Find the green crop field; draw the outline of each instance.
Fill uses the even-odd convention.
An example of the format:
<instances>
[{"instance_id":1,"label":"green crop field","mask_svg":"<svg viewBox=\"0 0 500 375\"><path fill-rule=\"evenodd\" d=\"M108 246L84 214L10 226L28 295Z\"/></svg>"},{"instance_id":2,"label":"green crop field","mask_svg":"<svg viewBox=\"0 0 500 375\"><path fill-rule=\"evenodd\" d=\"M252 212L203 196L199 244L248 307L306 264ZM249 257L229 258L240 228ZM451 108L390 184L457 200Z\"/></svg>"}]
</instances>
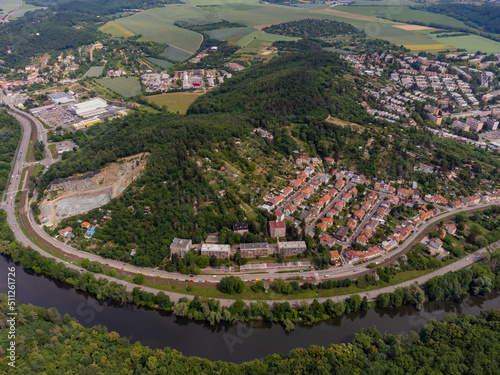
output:
<instances>
[{"instance_id":1,"label":"green crop field","mask_svg":"<svg viewBox=\"0 0 500 375\"><path fill-rule=\"evenodd\" d=\"M84 75L83 78L90 77L99 77L102 75L104 68L104 66L94 66L90 68L89 69Z\"/></svg>"},{"instance_id":2,"label":"green crop field","mask_svg":"<svg viewBox=\"0 0 500 375\"><path fill-rule=\"evenodd\" d=\"M463 22L448 16L430 12L410 9L405 6L339 6L334 8L336 10L354 14L378 17L389 19L401 22L411 22L415 21L427 23L432 23L455 27L461 27L468 28Z\"/></svg>"},{"instance_id":3,"label":"green crop field","mask_svg":"<svg viewBox=\"0 0 500 375\"><path fill-rule=\"evenodd\" d=\"M0 10L1 8L0 14L7 14L11 12L12 10L16 9L19 5L19 0L0 0Z\"/></svg>"},{"instance_id":4,"label":"green crop field","mask_svg":"<svg viewBox=\"0 0 500 375\"><path fill-rule=\"evenodd\" d=\"M244 46L253 40L258 36L263 33L262 31L258 30L257 30L247 35L242 38L236 43L237 45L242 47Z\"/></svg>"},{"instance_id":5,"label":"green crop field","mask_svg":"<svg viewBox=\"0 0 500 375\"><path fill-rule=\"evenodd\" d=\"M281 35L272 34L268 33L262 33L258 35L256 39L259 40L266 42L285 41L295 41L300 39L300 38Z\"/></svg>"},{"instance_id":6,"label":"green crop field","mask_svg":"<svg viewBox=\"0 0 500 375\"><path fill-rule=\"evenodd\" d=\"M148 102L153 102L160 106L167 106L167 109L171 112L178 112L182 114L185 114L188 108L202 93L192 92L181 92L177 93L169 93L150 96L147 97Z\"/></svg>"},{"instance_id":7,"label":"green crop field","mask_svg":"<svg viewBox=\"0 0 500 375\"><path fill-rule=\"evenodd\" d=\"M189 58L192 54L192 53L180 49L172 46L169 46L159 55L165 58L177 61L183 61Z\"/></svg>"},{"instance_id":8,"label":"green crop field","mask_svg":"<svg viewBox=\"0 0 500 375\"><path fill-rule=\"evenodd\" d=\"M229 4L225 5L221 5L208 7L203 7L208 11L227 21L242 24L249 26L254 26L279 23L309 18L325 18L318 15L313 15L306 10L301 10L296 8L288 7L265 5L230 4Z\"/></svg>"},{"instance_id":9,"label":"green crop field","mask_svg":"<svg viewBox=\"0 0 500 375\"><path fill-rule=\"evenodd\" d=\"M254 3L258 4L260 0L188 0L189 3L198 6L205 6L216 5L227 4L246 3Z\"/></svg>"},{"instance_id":10,"label":"green crop field","mask_svg":"<svg viewBox=\"0 0 500 375\"><path fill-rule=\"evenodd\" d=\"M210 30L205 33L211 37L211 38L221 40L226 40L237 35L241 35L241 37L250 34L255 31L257 30L251 27L240 27L238 28L232 28L222 29Z\"/></svg>"},{"instance_id":11,"label":"green crop field","mask_svg":"<svg viewBox=\"0 0 500 375\"><path fill-rule=\"evenodd\" d=\"M456 48L460 48L465 49L469 52L473 52L480 51L484 53L500 53L500 43L477 35L470 35L453 37L449 37L437 38L436 34L432 34L431 37L438 42L446 44Z\"/></svg>"},{"instance_id":12,"label":"green crop field","mask_svg":"<svg viewBox=\"0 0 500 375\"><path fill-rule=\"evenodd\" d=\"M161 59L150 57L149 57L146 59L158 66L166 69L173 65L172 63Z\"/></svg>"},{"instance_id":13,"label":"green crop field","mask_svg":"<svg viewBox=\"0 0 500 375\"><path fill-rule=\"evenodd\" d=\"M185 51L190 54L194 53L199 47L202 40L202 35L192 31L174 26L174 21L184 21L193 24L204 24L220 22L219 19L199 8L187 5L182 5L178 6L171 6L151 9L115 21L137 34L141 34L143 40L148 40L166 44Z\"/></svg>"},{"instance_id":14,"label":"green crop field","mask_svg":"<svg viewBox=\"0 0 500 375\"><path fill-rule=\"evenodd\" d=\"M104 25L99 28L100 31L113 35L113 36L126 38L135 35L135 33L128 29L123 25L119 23L116 21L110 21Z\"/></svg>"},{"instance_id":15,"label":"green crop field","mask_svg":"<svg viewBox=\"0 0 500 375\"><path fill-rule=\"evenodd\" d=\"M139 82L136 78L128 77L116 77L114 78L102 78L97 80L97 83L119 94L124 97L130 97L142 94L141 87Z\"/></svg>"}]
</instances>

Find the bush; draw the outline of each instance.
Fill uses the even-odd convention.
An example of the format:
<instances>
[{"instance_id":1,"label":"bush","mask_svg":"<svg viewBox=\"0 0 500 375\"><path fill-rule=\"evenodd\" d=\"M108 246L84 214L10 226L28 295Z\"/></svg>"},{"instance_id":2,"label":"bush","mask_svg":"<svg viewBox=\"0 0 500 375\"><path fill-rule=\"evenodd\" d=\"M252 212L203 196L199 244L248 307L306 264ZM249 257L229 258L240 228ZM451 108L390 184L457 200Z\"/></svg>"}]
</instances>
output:
<instances>
[{"instance_id":1,"label":"bush","mask_svg":"<svg viewBox=\"0 0 500 375\"><path fill-rule=\"evenodd\" d=\"M134 283L138 284L139 285L143 284L144 280L144 275L142 274L137 274L134 278Z\"/></svg>"},{"instance_id":2,"label":"bush","mask_svg":"<svg viewBox=\"0 0 500 375\"><path fill-rule=\"evenodd\" d=\"M217 289L222 292L228 294L241 293L245 290L245 285L243 281L238 277L233 276L229 276L221 279L217 286Z\"/></svg>"}]
</instances>

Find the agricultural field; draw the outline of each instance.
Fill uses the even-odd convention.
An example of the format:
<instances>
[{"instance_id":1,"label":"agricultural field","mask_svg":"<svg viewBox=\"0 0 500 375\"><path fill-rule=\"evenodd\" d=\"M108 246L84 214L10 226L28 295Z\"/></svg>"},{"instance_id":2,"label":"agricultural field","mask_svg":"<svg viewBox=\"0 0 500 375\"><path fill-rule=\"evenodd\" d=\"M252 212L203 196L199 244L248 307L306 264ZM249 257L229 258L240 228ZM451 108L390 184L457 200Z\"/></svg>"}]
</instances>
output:
<instances>
[{"instance_id":1,"label":"agricultural field","mask_svg":"<svg viewBox=\"0 0 500 375\"><path fill-rule=\"evenodd\" d=\"M148 57L147 60L148 60L154 64L165 69L166 69L173 65L172 63L164 60L152 57Z\"/></svg>"},{"instance_id":2,"label":"agricultural field","mask_svg":"<svg viewBox=\"0 0 500 375\"><path fill-rule=\"evenodd\" d=\"M196 32L175 26L173 22L180 21L184 21L193 24L204 24L220 22L218 18L197 7L185 5L149 9L131 16L116 20L116 22L128 29L136 34L141 34L143 40L148 40L166 44L176 48L190 55L194 53L199 47L202 41L202 35ZM164 56L171 59L170 51Z\"/></svg>"},{"instance_id":3,"label":"agricultural field","mask_svg":"<svg viewBox=\"0 0 500 375\"><path fill-rule=\"evenodd\" d=\"M319 15L315 15L307 10L301 10L296 8L279 6L263 5L231 4L226 5L210 6L202 8L229 22L238 23L250 26L255 26L282 23L285 22L309 18L326 18Z\"/></svg>"},{"instance_id":4,"label":"agricultural field","mask_svg":"<svg viewBox=\"0 0 500 375\"><path fill-rule=\"evenodd\" d=\"M409 9L409 7L399 6L354 6L356 7L348 6L339 6L334 8L339 11L352 14L373 17L378 17L401 22L411 22L415 21L429 23L433 23L448 26L466 28L468 27L461 21L444 15L435 13L417 10Z\"/></svg>"},{"instance_id":5,"label":"agricultural field","mask_svg":"<svg viewBox=\"0 0 500 375\"><path fill-rule=\"evenodd\" d=\"M124 97L131 97L139 95L142 93L141 88L139 81L135 78L129 77L116 77L114 78L102 78L97 80L97 83L119 94Z\"/></svg>"},{"instance_id":6,"label":"agricultural field","mask_svg":"<svg viewBox=\"0 0 500 375\"><path fill-rule=\"evenodd\" d=\"M256 31L256 29L249 27L239 27L237 28L232 28L220 29L210 30L205 33L211 37L211 38L221 40L227 40L230 38L240 35L240 39L241 38L252 33Z\"/></svg>"},{"instance_id":7,"label":"agricultural field","mask_svg":"<svg viewBox=\"0 0 500 375\"><path fill-rule=\"evenodd\" d=\"M177 48L178 47L169 46L159 55L165 58L177 61L183 61L189 58L193 53Z\"/></svg>"},{"instance_id":8,"label":"agricultural field","mask_svg":"<svg viewBox=\"0 0 500 375\"><path fill-rule=\"evenodd\" d=\"M236 4L240 3L247 4L251 4L253 3L258 4L260 0L188 0L188 3L198 6L210 6L215 5L232 4Z\"/></svg>"},{"instance_id":9,"label":"agricultural field","mask_svg":"<svg viewBox=\"0 0 500 375\"><path fill-rule=\"evenodd\" d=\"M110 21L104 25L99 28L99 30L105 33L107 33L117 37L127 38L136 35L135 33L128 29L123 25L116 21Z\"/></svg>"},{"instance_id":10,"label":"agricultural field","mask_svg":"<svg viewBox=\"0 0 500 375\"><path fill-rule=\"evenodd\" d=\"M102 75L104 68L104 66L94 66L90 68L89 69L84 75L83 78L92 77L99 77Z\"/></svg>"},{"instance_id":11,"label":"agricultural field","mask_svg":"<svg viewBox=\"0 0 500 375\"><path fill-rule=\"evenodd\" d=\"M12 10L16 9L19 5L19 0L0 0L0 10L1 8L0 14L7 14L11 12Z\"/></svg>"},{"instance_id":12,"label":"agricultural field","mask_svg":"<svg viewBox=\"0 0 500 375\"><path fill-rule=\"evenodd\" d=\"M168 93L150 96L147 97L148 102L153 102L161 107L165 105L170 112L178 112L181 114L185 114L188 108L202 93L194 92L181 92L177 93Z\"/></svg>"},{"instance_id":13,"label":"agricultural field","mask_svg":"<svg viewBox=\"0 0 500 375\"><path fill-rule=\"evenodd\" d=\"M437 38L436 34L432 34L430 37L440 43L452 46L452 47L465 49L469 52L473 52L480 51L484 53L500 53L500 43L477 35L469 35L453 37L447 37Z\"/></svg>"}]
</instances>

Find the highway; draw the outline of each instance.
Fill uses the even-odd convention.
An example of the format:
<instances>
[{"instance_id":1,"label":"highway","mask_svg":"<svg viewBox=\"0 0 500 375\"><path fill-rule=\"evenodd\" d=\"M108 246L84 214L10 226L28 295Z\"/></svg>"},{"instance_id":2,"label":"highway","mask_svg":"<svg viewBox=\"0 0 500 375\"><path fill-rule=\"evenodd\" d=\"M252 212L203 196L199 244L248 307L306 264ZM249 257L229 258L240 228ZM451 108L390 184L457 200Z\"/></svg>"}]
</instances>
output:
<instances>
[{"instance_id":1,"label":"highway","mask_svg":"<svg viewBox=\"0 0 500 375\"><path fill-rule=\"evenodd\" d=\"M140 267L101 257L91 253L81 251L63 243L52 237L39 225L35 221L29 205L26 183L33 170L34 163L33 158L27 164L24 160L31 133L34 140L42 139L46 145L46 134L41 123L32 116L11 107L10 111L20 122L24 131L15 160L12 171L13 178L5 194L6 199L2 199L0 207L7 212L7 220L15 235L16 239L25 245L29 246L45 256L54 257L38 246L25 235L21 229L15 215L15 197L19 189L20 178L23 168L30 167L26 176L21 190L23 193L20 205L20 215L23 225L33 238L50 250L64 256L70 261L67 266L81 270L70 262L74 261L80 261L85 258L99 262L108 270L114 268L119 273L132 276L140 272L146 276L144 280L164 284L186 285L192 281L194 286L207 286L217 282L227 274L190 276L177 273L171 273L152 268ZM370 270L360 265L347 265L340 267L317 271L313 270L300 272L283 272L278 270L260 274L236 274L249 284L257 278L271 281L277 278L287 278L299 275L306 279L314 279L320 281L329 279L336 280L347 278L356 278L374 272L374 268ZM395 261L397 256L408 252L430 229L433 225L447 216L462 212L481 210L493 204L485 203L479 205L458 210L452 209L433 218L427 222L420 224L417 228L402 245L383 255L382 259L390 258L387 262L382 261L377 267L385 266ZM446 272L457 267L470 265L463 259L434 272ZM128 290L132 290L136 285L102 275L97 275L126 285ZM46 147L47 157L40 163L47 166L54 162ZM174 301L186 295L178 293L168 293ZM144 290L158 291L156 289L143 287ZM2 98L7 105L8 99L2 94ZM372 299L374 291L368 292ZM21 156L20 150L24 151ZM472 262L477 259L473 257Z\"/></svg>"}]
</instances>

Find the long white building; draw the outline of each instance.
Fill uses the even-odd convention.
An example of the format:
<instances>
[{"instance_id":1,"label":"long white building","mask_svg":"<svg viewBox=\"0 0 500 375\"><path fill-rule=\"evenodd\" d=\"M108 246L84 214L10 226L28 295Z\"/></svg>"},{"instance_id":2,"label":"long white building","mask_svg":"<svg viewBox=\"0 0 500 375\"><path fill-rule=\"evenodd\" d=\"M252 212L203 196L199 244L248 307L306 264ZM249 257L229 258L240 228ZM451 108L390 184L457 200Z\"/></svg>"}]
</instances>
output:
<instances>
[{"instance_id":1,"label":"long white building","mask_svg":"<svg viewBox=\"0 0 500 375\"><path fill-rule=\"evenodd\" d=\"M107 112L106 108L108 105L106 101L100 98L94 98L81 103L76 104L73 106L75 114L83 118L87 118L100 115Z\"/></svg>"}]
</instances>

